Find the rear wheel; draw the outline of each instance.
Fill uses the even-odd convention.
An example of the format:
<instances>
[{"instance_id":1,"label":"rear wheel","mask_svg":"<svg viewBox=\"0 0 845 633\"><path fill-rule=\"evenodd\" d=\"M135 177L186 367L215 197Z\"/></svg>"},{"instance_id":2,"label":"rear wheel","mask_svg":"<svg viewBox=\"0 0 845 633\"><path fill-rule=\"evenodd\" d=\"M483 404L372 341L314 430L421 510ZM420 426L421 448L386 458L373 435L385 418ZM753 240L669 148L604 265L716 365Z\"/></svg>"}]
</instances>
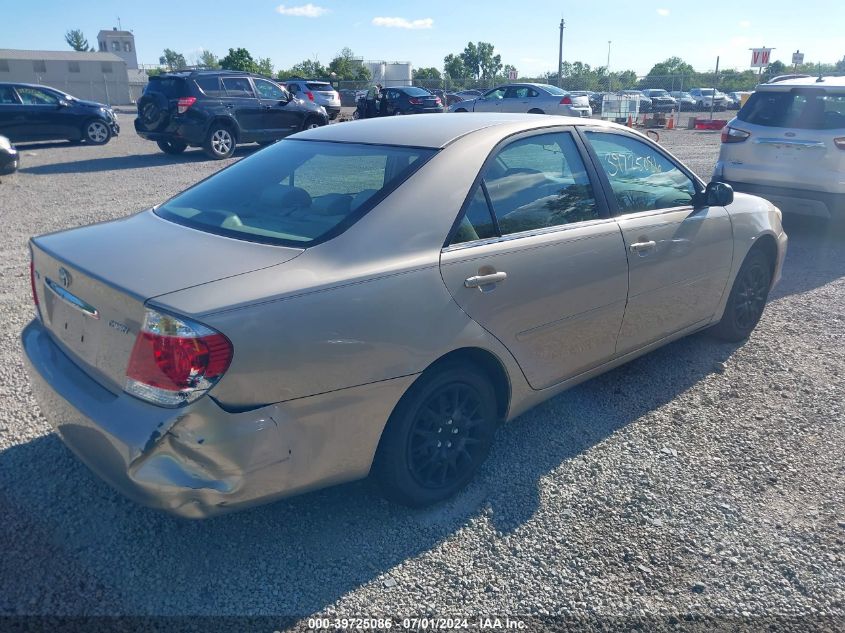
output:
<instances>
[{"instance_id":1,"label":"rear wheel","mask_svg":"<svg viewBox=\"0 0 845 633\"><path fill-rule=\"evenodd\" d=\"M186 143L174 140L160 140L156 142L158 146L165 154L176 155L183 153L187 147Z\"/></svg>"},{"instance_id":2,"label":"rear wheel","mask_svg":"<svg viewBox=\"0 0 845 633\"><path fill-rule=\"evenodd\" d=\"M542 110L534 108L534 109L529 110L529 112L527 113L534 114L544 114L544 112Z\"/></svg>"},{"instance_id":3,"label":"rear wheel","mask_svg":"<svg viewBox=\"0 0 845 633\"><path fill-rule=\"evenodd\" d=\"M725 340L735 342L746 339L757 325L764 311L771 284L771 263L766 255L760 250L753 250L747 256L738 273L728 299L722 319L712 330L714 335Z\"/></svg>"},{"instance_id":4,"label":"rear wheel","mask_svg":"<svg viewBox=\"0 0 845 633\"><path fill-rule=\"evenodd\" d=\"M471 365L449 364L422 375L402 398L390 418L380 441L373 466L373 473L387 499L398 503L418 507L442 501L462 489L472 478L489 453L497 421L495 393L487 376Z\"/></svg>"},{"instance_id":5,"label":"rear wheel","mask_svg":"<svg viewBox=\"0 0 845 633\"><path fill-rule=\"evenodd\" d=\"M207 155L213 159L220 160L228 158L232 156L235 150L236 143L234 135L232 131L228 126L221 124L213 124L204 143L204 149Z\"/></svg>"},{"instance_id":6,"label":"rear wheel","mask_svg":"<svg viewBox=\"0 0 845 633\"><path fill-rule=\"evenodd\" d=\"M460 113L464 113L469 112L465 109L463 108L459 108L455 110L455 112Z\"/></svg>"},{"instance_id":7,"label":"rear wheel","mask_svg":"<svg viewBox=\"0 0 845 633\"><path fill-rule=\"evenodd\" d=\"M105 144L110 140L112 133L108 125L104 122L97 119L87 121L83 129L82 135L84 140L88 143L94 145L101 145Z\"/></svg>"}]
</instances>

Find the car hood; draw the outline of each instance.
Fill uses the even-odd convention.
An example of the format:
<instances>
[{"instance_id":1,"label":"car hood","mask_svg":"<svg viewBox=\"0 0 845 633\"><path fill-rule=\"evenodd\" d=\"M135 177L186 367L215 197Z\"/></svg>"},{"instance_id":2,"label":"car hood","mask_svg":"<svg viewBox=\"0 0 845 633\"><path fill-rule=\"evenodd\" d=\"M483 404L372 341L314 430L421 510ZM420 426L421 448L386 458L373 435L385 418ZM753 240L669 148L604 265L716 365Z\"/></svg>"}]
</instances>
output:
<instances>
[{"instance_id":1,"label":"car hood","mask_svg":"<svg viewBox=\"0 0 845 633\"><path fill-rule=\"evenodd\" d=\"M304 250L256 243L221 236L186 227L164 219L149 210L125 218L32 238L33 243L58 261L67 263L85 274L140 301L161 295L284 263L301 254Z\"/></svg>"},{"instance_id":2,"label":"car hood","mask_svg":"<svg viewBox=\"0 0 845 633\"><path fill-rule=\"evenodd\" d=\"M95 108L108 108L111 106L97 102L85 100L78 99L74 98L73 105L78 105L86 107Z\"/></svg>"}]
</instances>

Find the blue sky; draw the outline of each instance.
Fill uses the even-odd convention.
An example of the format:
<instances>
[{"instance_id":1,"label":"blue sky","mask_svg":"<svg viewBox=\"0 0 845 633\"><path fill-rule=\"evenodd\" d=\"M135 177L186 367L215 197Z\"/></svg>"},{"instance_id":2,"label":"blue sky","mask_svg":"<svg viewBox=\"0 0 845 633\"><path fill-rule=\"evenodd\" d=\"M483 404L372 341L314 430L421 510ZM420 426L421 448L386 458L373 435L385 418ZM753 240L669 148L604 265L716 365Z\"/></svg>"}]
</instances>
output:
<instances>
[{"instance_id":1,"label":"blue sky","mask_svg":"<svg viewBox=\"0 0 845 633\"><path fill-rule=\"evenodd\" d=\"M644 75L654 63L676 54L700 70L713 69L717 55L721 55L721 68L748 68L751 46L774 46L773 58L789 63L793 50L800 49L809 61L833 62L845 57L845 1L820 0L749 2L717 0L697 3L642 0L598 0L594 2L432 0L410 2L398 0L324 0L273 2L242 0L236 3L199 2L171 0L116 1L92 0L30 0L4 12L0 48L66 50L63 35L69 28L80 28L94 45L98 30L116 26L119 15L123 28L134 30L140 63L156 63L165 46L183 53L190 62L200 49L207 49L222 57L229 47L245 47L256 57L270 57L278 70L308 57L326 63L345 45L366 59L410 61L416 66L441 66L445 54L462 50L468 41L491 41L504 60L528 76L557 69L558 27L561 17L565 18L564 59L599 66L607 62L608 40L612 41L610 63L613 70L631 69Z\"/></svg>"}]
</instances>

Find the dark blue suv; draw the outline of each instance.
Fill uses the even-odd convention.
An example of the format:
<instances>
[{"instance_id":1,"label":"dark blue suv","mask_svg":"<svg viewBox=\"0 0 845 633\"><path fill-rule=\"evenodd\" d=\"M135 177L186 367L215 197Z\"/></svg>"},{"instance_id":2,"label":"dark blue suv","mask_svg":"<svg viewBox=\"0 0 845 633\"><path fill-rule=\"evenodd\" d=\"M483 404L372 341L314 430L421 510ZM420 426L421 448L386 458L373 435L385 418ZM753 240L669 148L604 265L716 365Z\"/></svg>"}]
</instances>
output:
<instances>
[{"instance_id":1,"label":"dark blue suv","mask_svg":"<svg viewBox=\"0 0 845 633\"><path fill-rule=\"evenodd\" d=\"M244 72L223 70L219 71L188 71L169 73L151 77L143 96L138 102L138 116L135 120L135 131L143 138L157 142L160 149L169 154L180 154L189 146L202 147L211 158L222 159L230 157L239 143L269 144L279 139L302 130L328 124L329 119L323 107L310 102L297 99L276 83L262 76Z\"/></svg>"},{"instance_id":2,"label":"dark blue suv","mask_svg":"<svg viewBox=\"0 0 845 633\"><path fill-rule=\"evenodd\" d=\"M81 100L56 89L40 85L20 83L0 83L0 135L6 136L13 142L21 142L65 139L99 145L107 143L113 136L117 136L120 130L113 111L110 106L97 102Z\"/></svg>"}]
</instances>

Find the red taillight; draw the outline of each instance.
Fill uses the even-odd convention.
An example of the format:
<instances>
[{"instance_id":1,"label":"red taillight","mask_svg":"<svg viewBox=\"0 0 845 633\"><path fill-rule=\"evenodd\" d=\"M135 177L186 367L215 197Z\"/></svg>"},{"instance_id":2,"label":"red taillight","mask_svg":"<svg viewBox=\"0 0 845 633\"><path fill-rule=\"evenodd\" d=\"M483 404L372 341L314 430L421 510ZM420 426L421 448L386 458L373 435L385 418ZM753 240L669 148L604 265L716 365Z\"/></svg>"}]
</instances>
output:
<instances>
[{"instance_id":1,"label":"red taillight","mask_svg":"<svg viewBox=\"0 0 845 633\"><path fill-rule=\"evenodd\" d=\"M420 98L415 97L411 97L410 99L409 97L409 104L414 105L422 105L424 101Z\"/></svg>"},{"instance_id":2,"label":"red taillight","mask_svg":"<svg viewBox=\"0 0 845 633\"><path fill-rule=\"evenodd\" d=\"M312 92L309 91L305 93L310 101L314 101L314 96Z\"/></svg>"},{"instance_id":3,"label":"red taillight","mask_svg":"<svg viewBox=\"0 0 845 633\"><path fill-rule=\"evenodd\" d=\"M560 105L572 105L572 101L571 97L567 95L560 100Z\"/></svg>"},{"instance_id":4,"label":"red taillight","mask_svg":"<svg viewBox=\"0 0 845 633\"><path fill-rule=\"evenodd\" d=\"M144 324L136 339L126 371L126 391L142 399L165 406L176 406L194 401L210 389L222 376L228 368L233 355L232 345L225 336L201 324L148 309L146 313Z\"/></svg>"},{"instance_id":5,"label":"red taillight","mask_svg":"<svg viewBox=\"0 0 845 633\"><path fill-rule=\"evenodd\" d=\"M738 143L744 141L752 135L748 132L728 126L722 127L721 138L721 143Z\"/></svg>"},{"instance_id":6,"label":"red taillight","mask_svg":"<svg viewBox=\"0 0 845 633\"><path fill-rule=\"evenodd\" d=\"M34 267L34 262L32 259L30 262L30 269L31 287L34 304L36 308L39 308L39 302L37 293L36 288L36 281Z\"/></svg>"},{"instance_id":7,"label":"red taillight","mask_svg":"<svg viewBox=\"0 0 845 633\"><path fill-rule=\"evenodd\" d=\"M833 139L833 141L836 147L841 150L845 150L845 137L838 137Z\"/></svg>"},{"instance_id":8,"label":"red taillight","mask_svg":"<svg viewBox=\"0 0 845 633\"><path fill-rule=\"evenodd\" d=\"M177 111L180 115L185 112L196 102L196 98L191 96L192 97L180 97L177 102Z\"/></svg>"},{"instance_id":9,"label":"red taillight","mask_svg":"<svg viewBox=\"0 0 845 633\"><path fill-rule=\"evenodd\" d=\"M441 105L442 105L441 99L439 97L435 97L435 101L438 106Z\"/></svg>"}]
</instances>

